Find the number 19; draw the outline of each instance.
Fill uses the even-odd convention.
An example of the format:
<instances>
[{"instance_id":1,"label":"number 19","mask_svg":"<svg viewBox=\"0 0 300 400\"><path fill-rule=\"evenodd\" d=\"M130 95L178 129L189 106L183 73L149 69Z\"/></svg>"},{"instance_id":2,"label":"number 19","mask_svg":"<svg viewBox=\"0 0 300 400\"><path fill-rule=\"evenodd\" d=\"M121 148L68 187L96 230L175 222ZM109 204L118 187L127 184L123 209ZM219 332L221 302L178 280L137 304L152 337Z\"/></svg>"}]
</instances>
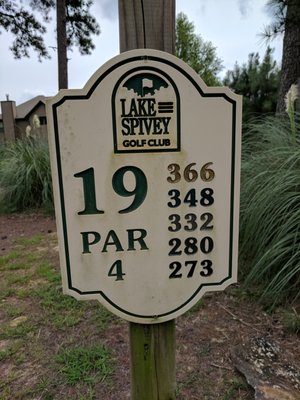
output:
<instances>
[{"instance_id":1,"label":"number 19","mask_svg":"<svg viewBox=\"0 0 300 400\"><path fill-rule=\"evenodd\" d=\"M112 186L114 190L119 196L126 197L133 197L132 203L126 208L119 210L119 213L128 213L138 209L144 201L147 194L148 186L146 177L144 173L140 168L133 166L125 166L117 170L112 177ZM79 215L85 215L102 214L105 212L97 208L94 168L89 168L81 172L74 174L74 178L82 178L83 182L84 209L78 212ZM133 173L135 180L135 187L131 190L127 189L124 183L124 177L126 173Z\"/></svg>"}]
</instances>

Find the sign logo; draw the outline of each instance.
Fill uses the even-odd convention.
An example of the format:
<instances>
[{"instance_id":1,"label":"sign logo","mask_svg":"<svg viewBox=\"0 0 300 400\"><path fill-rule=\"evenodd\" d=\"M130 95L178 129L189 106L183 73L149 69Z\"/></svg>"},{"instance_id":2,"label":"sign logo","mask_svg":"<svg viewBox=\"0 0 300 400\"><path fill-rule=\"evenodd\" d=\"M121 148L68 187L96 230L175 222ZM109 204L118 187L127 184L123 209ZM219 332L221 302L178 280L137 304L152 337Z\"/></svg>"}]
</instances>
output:
<instances>
[{"instance_id":1,"label":"sign logo","mask_svg":"<svg viewBox=\"0 0 300 400\"><path fill-rule=\"evenodd\" d=\"M115 153L180 151L180 104L179 93L175 84L171 78L154 68L145 70L144 68L136 71L127 73L118 81L113 91L112 103L114 145Z\"/></svg>"}]
</instances>

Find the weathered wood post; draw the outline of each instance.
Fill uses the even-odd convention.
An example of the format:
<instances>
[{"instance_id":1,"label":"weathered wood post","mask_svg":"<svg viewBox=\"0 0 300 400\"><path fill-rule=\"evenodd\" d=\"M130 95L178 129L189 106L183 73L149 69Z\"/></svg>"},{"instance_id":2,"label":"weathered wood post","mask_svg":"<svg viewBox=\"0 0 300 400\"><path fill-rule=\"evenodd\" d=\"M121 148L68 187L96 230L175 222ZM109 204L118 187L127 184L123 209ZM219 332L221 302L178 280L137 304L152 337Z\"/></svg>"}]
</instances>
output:
<instances>
[{"instance_id":1,"label":"weathered wood post","mask_svg":"<svg viewBox=\"0 0 300 400\"><path fill-rule=\"evenodd\" d=\"M164 51L175 54L175 0L119 0L119 15L120 37L120 52L141 48L150 48Z\"/></svg>"},{"instance_id":2,"label":"weathered wood post","mask_svg":"<svg viewBox=\"0 0 300 400\"><path fill-rule=\"evenodd\" d=\"M131 367L131 400L171 400L175 399L175 319L164 323L144 325L140 324L130 323L130 345Z\"/></svg>"},{"instance_id":3,"label":"weathered wood post","mask_svg":"<svg viewBox=\"0 0 300 400\"><path fill-rule=\"evenodd\" d=\"M129 323L130 337L131 377L131 400L170 400L175 399L175 319L161 324L139 324ZM164 51L174 54L175 48L175 0L119 0L120 47L120 52L141 48L150 48Z\"/></svg>"}]
</instances>

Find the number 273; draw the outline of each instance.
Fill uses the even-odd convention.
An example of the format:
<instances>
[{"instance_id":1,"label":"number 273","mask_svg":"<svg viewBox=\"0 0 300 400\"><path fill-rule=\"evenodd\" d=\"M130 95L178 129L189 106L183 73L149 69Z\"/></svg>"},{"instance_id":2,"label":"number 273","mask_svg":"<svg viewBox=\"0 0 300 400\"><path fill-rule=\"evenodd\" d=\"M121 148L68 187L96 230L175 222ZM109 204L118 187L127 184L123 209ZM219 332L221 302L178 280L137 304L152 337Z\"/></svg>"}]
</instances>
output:
<instances>
[{"instance_id":1,"label":"number 273","mask_svg":"<svg viewBox=\"0 0 300 400\"><path fill-rule=\"evenodd\" d=\"M182 265L179 261L175 261L171 263L170 263L169 267L172 271L170 275L169 276L170 279L178 278L182 278L183 274L181 271L182 271ZM201 277L208 277L213 274L213 267L212 269L213 264L211 260L204 260L200 262L200 264L202 268L200 272ZM197 260L192 261L192 260L188 261L185 261L184 265L188 268L187 277L188 278L192 278L196 269L198 262Z\"/></svg>"}]
</instances>

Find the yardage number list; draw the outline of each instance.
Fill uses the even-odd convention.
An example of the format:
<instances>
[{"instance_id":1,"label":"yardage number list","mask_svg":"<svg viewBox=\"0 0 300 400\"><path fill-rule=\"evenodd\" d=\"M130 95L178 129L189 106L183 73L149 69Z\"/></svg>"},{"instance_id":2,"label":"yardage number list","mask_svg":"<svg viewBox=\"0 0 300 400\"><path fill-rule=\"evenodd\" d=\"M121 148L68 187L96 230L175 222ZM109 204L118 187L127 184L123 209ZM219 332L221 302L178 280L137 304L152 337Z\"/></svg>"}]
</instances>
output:
<instances>
[{"instance_id":1,"label":"yardage number list","mask_svg":"<svg viewBox=\"0 0 300 400\"><path fill-rule=\"evenodd\" d=\"M215 179L215 175L212 162L208 162L202 166L200 170L197 167L197 163L191 163L185 166L173 163L168 166L169 175L167 178L168 183L175 185L168 192L168 208L170 209L168 230L174 235L169 241L169 251L168 255L175 260L170 262L169 267L169 279L193 278L200 274L201 277L210 277L213 273L213 263L209 256L214 248L214 241L211 235L214 229L214 217L209 208L214 204L214 190L208 184ZM183 187L180 184L182 180L186 183L187 190L184 192L176 187ZM184 239L180 238L184 232L190 235ZM201 184L201 188L195 188L199 186L199 181Z\"/></svg>"}]
</instances>

